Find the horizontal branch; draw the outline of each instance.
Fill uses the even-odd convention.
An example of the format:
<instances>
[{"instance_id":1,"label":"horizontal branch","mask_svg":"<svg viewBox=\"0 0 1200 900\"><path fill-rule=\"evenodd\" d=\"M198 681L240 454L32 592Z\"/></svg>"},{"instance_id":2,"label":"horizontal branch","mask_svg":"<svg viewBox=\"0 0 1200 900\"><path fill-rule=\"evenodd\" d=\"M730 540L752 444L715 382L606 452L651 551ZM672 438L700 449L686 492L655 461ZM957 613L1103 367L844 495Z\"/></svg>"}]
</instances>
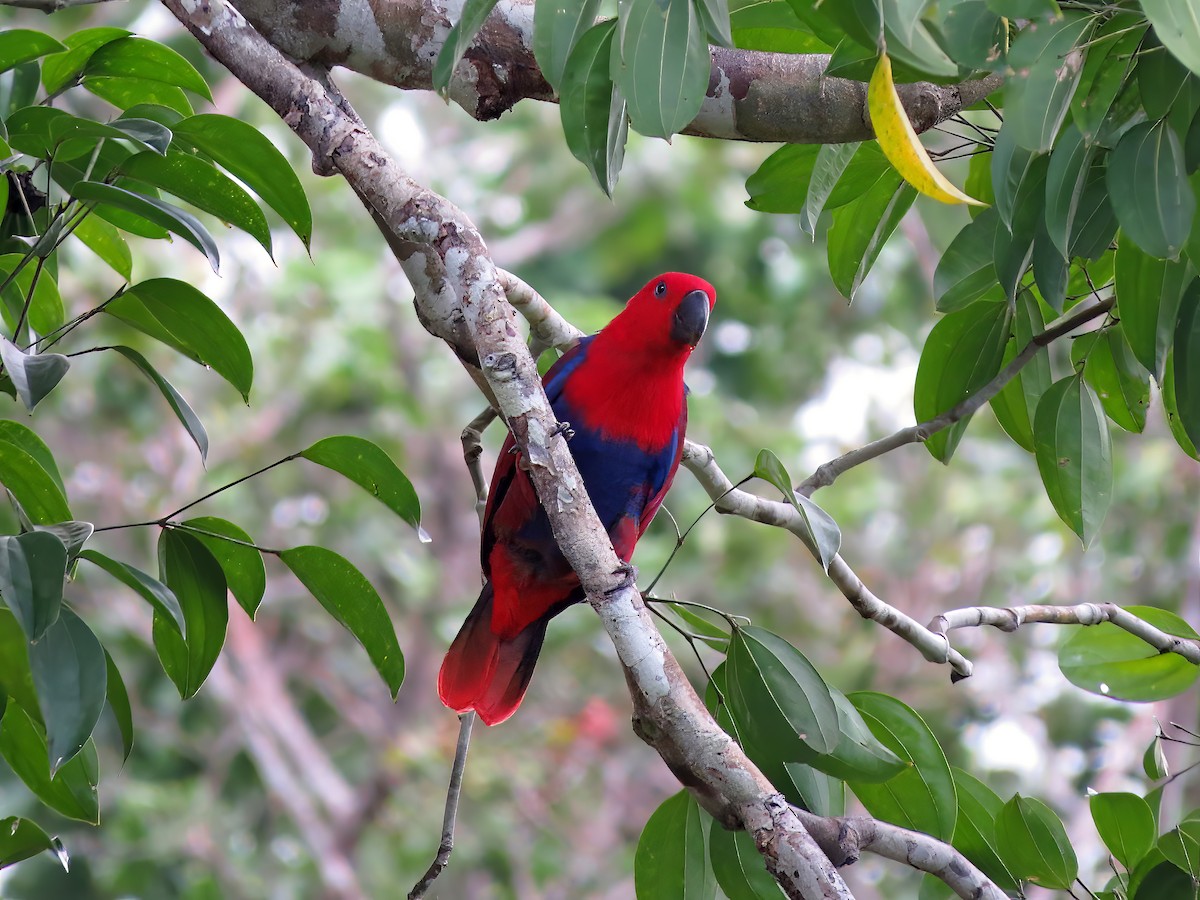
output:
<instances>
[{"instance_id":1,"label":"horizontal branch","mask_svg":"<svg viewBox=\"0 0 1200 900\"><path fill-rule=\"evenodd\" d=\"M453 22L459 18L462 2L443 0L238 0L238 8L271 42L290 57L325 67L341 66L403 89L431 90L433 68ZM712 47L709 89L700 111L685 133L722 139L800 143L836 143L873 138L866 107L866 84L825 76L829 55L772 53ZM455 70L449 86L449 97L478 120L494 119L523 99L550 101L558 99L540 71L532 49L534 0L500 0ZM990 76L956 85L908 84L898 86L901 98L917 132L925 131L976 103L1001 86L1000 76Z\"/></svg>"},{"instance_id":2,"label":"horizontal branch","mask_svg":"<svg viewBox=\"0 0 1200 900\"><path fill-rule=\"evenodd\" d=\"M1006 632L1014 632L1023 624L1034 623L1089 626L1109 622L1142 640L1161 653L1174 653L1194 664L1200 665L1200 641L1169 634L1113 603L1083 603L1072 606L1032 605L1005 608L989 607L972 607L958 609L940 614L931 621L928 629L943 636L953 629L990 625Z\"/></svg>"}]
</instances>

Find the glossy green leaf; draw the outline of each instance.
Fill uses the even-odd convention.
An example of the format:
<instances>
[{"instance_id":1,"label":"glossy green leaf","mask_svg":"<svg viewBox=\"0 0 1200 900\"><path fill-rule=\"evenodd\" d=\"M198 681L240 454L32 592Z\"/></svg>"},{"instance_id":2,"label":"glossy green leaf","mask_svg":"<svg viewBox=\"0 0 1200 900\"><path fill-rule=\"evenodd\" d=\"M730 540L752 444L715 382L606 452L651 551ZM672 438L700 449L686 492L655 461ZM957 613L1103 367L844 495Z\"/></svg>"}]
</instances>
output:
<instances>
[{"instance_id":1,"label":"glossy green leaf","mask_svg":"<svg viewBox=\"0 0 1200 900\"><path fill-rule=\"evenodd\" d=\"M71 566L77 558L83 546L95 531L93 523L78 521L69 521L47 525L38 525L22 517L22 530L44 532L55 535L64 545L67 551L67 565Z\"/></svg>"},{"instance_id":2,"label":"glossy green leaf","mask_svg":"<svg viewBox=\"0 0 1200 900\"><path fill-rule=\"evenodd\" d=\"M811 144L788 144L773 152L746 181L746 190L749 196L746 204L750 209L771 213L801 213L805 207L809 185L819 152L819 146Z\"/></svg>"},{"instance_id":3,"label":"glossy green leaf","mask_svg":"<svg viewBox=\"0 0 1200 900\"><path fill-rule=\"evenodd\" d=\"M187 402L177 391L141 354L129 347L120 345L110 347L128 359L154 383L167 401L176 417L185 428L199 450L202 460L206 459L209 444L207 434L200 420Z\"/></svg>"},{"instance_id":4,"label":"glossy green leaf","mask_svg":"<svg viewBox=\"0 0 1200 900\"><path fill-rule=\"evenodd\" d=\"M1100 330L1080 336L1073 343L1071 349L1072 361L1078 366L1082 365L1083 377L1094 389L1108 418L1123 429L1139 433L1144 430L1150 398L1150 375L1135 358L1124 336L1121 323Z\"/></svg>"},{"instance_id":5,"label":"glossy green leaf","mask_svg":"<svg viewBox=\"0 0 1200 900\"><path fill-rule=\"evenodd\" d=\"M82 71L83 76L114 76L160 82L189 90L212 102L212 96L203 77L188 61L165 45L142 37L130 36L106 42L92 53Z\"/></svg>"},{"instance_id":6,"label":"glossy green leaf","mask_svg":"<svg viewBox=\"0 0 1200 900\"><path fill-rule=\"evenodd\" d=\"M1190 688L1200 676L1200 668L1176 654L1162 653L1138 637L1110 623L1105 622L1074 631L1059 649L1059 667L1067 679L1080 688L1099 695L1125 701L1146 702L1173 697ZM1173 613L1153 607L1126 606L1127 611L1166 633L1194 640L1200 636L1188 623Z\"/></svg>"},{"instance_id":7,"label":"glossy green leaf","mask_svg":"<svg viewBox=\"0 0 1200 900\"><path fill-rule=\"evenodd\" d=\"M55 279L44 266L35 283L33 279L36 267L28 264L4 288L0 310L10 328L15 328L16 322L15 316L9 322L12 308L18 313L32 293L27 319L29 325L39 334L49 334L65 322L64 306ZM6 281L23 258L22 254L0 254L0 281Z\"/></svg>"},{"instance_id":8,"label":"glossy green leaf","mask_svg":"<svg viewBox=\"0 0 1200 900\"><path fill-rule=\"evenodd\" d=\"M1136 124L1124 134L1110 155L1107 182L1112 204L1123 233L1149 255L1160 258L1177 259L1187 239L1192 225L1196 202L1184 165L1183 150L1178 137L1165 121Z\"/></svg>"},{"instance_id":9,"label":"glossy green leaf","mask_svg":"<svg viewBox=\"0 0 1200 900\"><path fill-rule=\"evenodd\" d=\"M611 69L613 80L626 100L632 126L642 134L668 139L689 124L699 111L708 87L711 65L704 24L692 0L618 0L619 17L615 39L612 44Z\"/></svg>"},{"instance_id":10,"label":"glossy green leaf","mask_svg":"<svg viewBox=\"0 0 1200 900\"><path fill-rule=\"evenodd\" d=\"M106 671L106 698L121 735L123 752L122 761L127 761L133 747L134 733L131 704L124 681L110 654L105 649Z\"/></svg>"},{"instance_id":11,"label":"glossy green leaf","mask_svg":"<svg viewBox=\"0 0 1200 900\"><path fill-rule=\"evenodd\" d=\"M1163 740L1157 733L1143 755L1143 770L1148 778L1154 782L1165 778L1170 774L1169 769L1163 748Z\"/></svg>"},{"instance_id":12,"label":"glossy green leaf","mask_svg":"<svg viewBox=\"0 0 1200 900\"><path fill-rule=\"evenodd\" d=\"M864 691L850 694L849 698L880 742L909 765L890 780L880 783L853 781L847 783L872 816L949 841L954 833L957 814L957 802L953 778L944 754L934 735L916 712L900 701L884 694Z\"/></svg>"},{"instance_id":13,"label":"glossy green leaf","mask_svg":"<svg viewBox=\"0 0 1200 900\"><path fill-rule=\"evenodd\" d=\"M311 242L312 228L311 211L302 186L291 163L256 127L231 117L211 114L189 116L178 123L172 129L177 143L200 150L210 157L260 197L296 234L307 248Z\"/></svg>"},{"instance_id":14,"label":"glossy green leaf","mask_svg":"<svg viewBox=\"0 0 1200 900\"><path fill-rule=\"evenodd\" d=\"M151 104L170 108L182 116L190 116L195 111L185 91L174 85L157 80L137 77L93 75L86 75L81 82L85 89L122 110L126 110L143 105Z\"/></svg>"},{"instance_id":15,"label":"glossy green leaf","mask_svg":"<svg viewBox=\"0 0 1200 900\"><path fill-rule=\"evenodd\" d=\"M65 606L56 621L39 639L30 643L28 650L29 663L46 731L51 777L83 748L100 716L105 702L107 669L104 650L88 626Z\"/></svg>"},{"instance_id":16,"label":"glossy green leaf","mask_svg":"<svg viewBox=\"0 0 1200 900\"><path fill-rule=\"evenodd\" d=\"M1037 799L1022 797L1018 794L1005 804L996 818L997 843L1002 857L1017 877L1033 881L1044 887L1063 890L1070 888L1078 874L1078 862L1061 821L1049 807Z\"/></svg>"},{"instance_id":17,"label":"glossy green leaf","mask_svg":"<svg viewBox=\"0 0 1200 900\"><path fill-rule=\"evenodd\" d=\"M1144 877L1138 884L1137 892L1132 895L1132 900L1195 900L1197 893L1195 879L1188 872L1169 862L1161 862L1146 873Z\"/></svg>"},{"instance_id":18,"label":"glossy green leaf","mask_svg":"<svg viewBox=\"0 0 1200 900\"><path fill-rule=\"evenodd\" d=\"M1022 381L1023 372L1019 372L988 402L1003 430L1021 448L1032 453L1035 447L1032 425L1032 414L1026 404ZM1002 370L1010 364L1018 353L1016 338L1010 340L1006 347L1001 366Z\"/></svg>"},{"instance_id":19,"label":"glossy green leaf","mask_svg":"<svg viewBox=\"0 0 1200 900\"><path fill-rule=\"evenodd\" d=\"M729 900L776 900L785 896L774 877L767 870L762 856L757 850L753 836L744 830L730 831L715 823L710 826L709 849L711 868L719 886Z\"/></svg>"},{"instance_id":20,"label":"glossy green leaf","mask_svg":"<svg viewBox=\"0 0 1200 900\"><path fill-rule=\"evenodd\" d=\"M0 536L0 595L16 617L28 639L33 642L41 639L59 617L63 596L63 585L67 563L67 553L62 541L56 536L47 532L35 531L13 536Z\"/></svg>"},{"instance_id":21,"label":"glossy green leaf","mask_svg":"<svg viewBox=\"0 0 1200 900\"><path fill-rule=\"evenodd\" d=\"M1009 302L1014 302L1021 282L1030 264L1034 243L1043 219L1046 174L1048 169L1048 158L1043 154L1032 158L1015 193L1013 210L1009 228L998 227L994 236L993 251L996 274Z\"/></svg>"},{"instance_id":22,"label":"glossy green leaf","mask_svg":"<svg viewBox=\"0 0 1200 900\"><path fill-rule=\"evenodd\" d=\"M876 183L859 198L836 210L827 237L827 251L830 273L837 288L847 299L852 300L875 261L884 244L896 228L916 197L916 191L893 170L887 170Z\"/></svg>"},{"instance_id":23,"label":"glossy green leaf","mask_svg":"<svg viewBox=\"0 0 1200 900\"><path fill-rule=\"evenodd\" d=\"M13 614L4 606L0 604L0 693L6 694L10 705L18 704L31 716L38 727L42 726L40 710L28 661L28 640Z\"/></svg>"},{"instance_id":24,"label":"glossy green leaf","mask_svg":"<svg viewBox=\"0 0 1200 900\"><path fill-rule=\"evenodd\" d=\"M1194 810L1186 814L1178 826L1160 837L1157 843L1157 848L1165 858L1195 879L1200 878L1200 814Z\"/></svg>"},{"instance_id":25,"label":"glossy green leaf","mask_svg":"<svg viewBox=\"0 0 1200 900\"><path fill-rule=\"evenodd\" d=\"M1169 353L1166 362L1161 395L1170 430L1178 445L1186 454L1194 459L1200 460L1200 452L1185 430L1178 412L1173 359L1173 354Z\"/></svg>"},{"instance_id":26,"label":"glossy green leaf","mask_svg":"<svg viewBox=\"0 0 1200 900\"><path fill-rule=\"evenodd\" d=\"M1200 283L1194 281L1183 297L1175 327L1172 360L1175 394L1174 412L1178 417L1179 424L1194 446L1200 445Z\"/></svg>"},{"instance_id":27,"label":"glossy green leaf","mask_svg":"<svg viewBox=\"0 0 1200 900\"><path fill-rule=\"evenodd\" d=\"M1011 130L1015 141L1020 147L1039 152L1049 151L1069 109L1069 105L1082 72L1083 55L1071 52L1076 45L1087 40L1095 20L1086 15L1068 14L1056 20L1039 22L1035 27L1022 29L1014 41L1008 55L1008 62L1012 75L1005 84L1005 131Z\"/></svg>"},{"instance_id":28,"label":"glossy green leaf","mask_svg":"<svg viewBox=\"0 0 1200 900\"><path fill-rule=\"evenodd\" d=\"M181 237L202 252L208 259L214 271L218 271L220 259L219 251L213 238L204 225L194 216L166 202L113 185L99 182L83 181L74 185L73 194L77 199L107 204L134 214Z\"/></svg>"},{"instance_id":29,"label":"glossy green leaf","mask_svg":"<svg viewBox=\"0 0 1200 900\"><path fill-rule=\"evenodd\" d=\"M1200 4L1195 0L1142 0L1141 7L1153 26L1158 37L1171 53L1193 72L1200 74Z\"/></svg>"},{"instance_id":30,"label":"glossy green leaf","mask_svg":"<svg viewBox=\"0 0 1200 900\"><path fill-rule=\"evenodd\" d=\"M66 763L51 778L46 742L38 725L19 704L9 703L0 724L0 752L13 771L42 802L63 816L98 825L99 815L97 791L98 771L97 756L94 744L89 739L83 750Z\"/></svg>"},{"instance_id":31,"label":"glossy green leaf","mask_svg":"<svg viewBox=\"0 0 1200 900\"><path fill-rule=\"evenodd\" d=\"M951 767L958 803L958 811L952 844L1003 890L1011 894L1020 886L999 855L997 848L995 821L1004 804L1000 797L981 781L963 770Z\"/></svg>"},{"instance_id":32,"label":"glossy green leaf","mask_svg":"<svg viewBox=\"0 0 1200 900\"><path fill-rule=\"evenodd\" d=\"M802 231L811 236L815 235L817 221L833 191L862 145L858 142L845 142L847 143L821 145L814 164L806 198L799 220Z\"/></svg>"},{"instance_id":33,"label":"glossy green leaf","mask_svg":"<svg viewBox=\"0 0 1200 900\"><path fill-rule=\"evenodd\" d=\"M53 94L60 91L77 78L90 57L97 49L105 44L130 35L130 31L120 28L106 26L84 29L73 33L63 40L66 51L49 55L42 63L42 81L47 93Z\"/></svg>"},{"instance_id":34,"label":"glossy green leaf","mask_svg":"<svg viewBox=\"0 0 1200 900\"><path fill-rule=\"evenodd\" d=\"M97 551L89 549L81 552L79 558L92 563L134 591L152 606L156 619L162 618L165 623L169 623L183 637L187 636L187 622L179 601L174 592L164 583L131 565L111 558Z\"/></svg>"},{"instance_id":35,"label":"glossy green leaf","mask_svg":"<svg viewBox=\"0 0 1200 900\"><path fill-rule=\"evenodd\" d=\"M137 147L161 156L171 141L171 132L160 124L147 120L119 119L110 124L71 115L60 115L49 121L48 130L51 145L56 148L55 153L57 159L75 159L85 154L92 154L101 141L112 139L130 141Z\"/></svg>"},{"instance_id":36,"label":"glossy green leaf","mask_svg":"<svg viewBox=\"0 0 1200 900\"><path fill-rule=\"evenodd\" d=\"M831 753L818 755L806 761L811 766L838 779L869 783L887 781L906 768L906 763L875 736L857 709L844 694L833 688L829 689L837 710L840 736L836 747Z\"/></svg>"},{"instance_id":37,"label":"glossy green leaf","mask_svg":"<svg viewBox=\"0 0 1200 900\"><path fill-rule=\"evenodd\" d=\"M49 850L59 855L60 861L66 857L61 840L49 836L32 820L10 816L0 820L0 870Z\"/></svg>"},{"instance_id":38,"label":"glossy green leaf","mask_svg":"<svg viewBox=\"0 0 1200 900\"><path fill-rule=\"evenodd\" d=\"M1161 381L1167 352L1170 347L1183 294L1194 273L1187 262L1172 262L1153 258L1122 235L1115 258L1115 279L1117 311L1124 333L1137 360L1152 374Z\"/></svg>"},{"instance_id":39,"label":"glossy green leaf","mask_svg":"<svg viewBox=\"0 0 1200 900\"><path fill-rule=\"evenodd\" d=\"M77 238L103 261L127 281L132 280L132 254L126 241L119 230L115 226L96 215L89 214L82 219L73 231L73 235Z\"/></svg>"},{"instance_id":40,"label":"glossy green leaf","mask_svg":"<svg viewBox=\"0 0 1200 900\"><path fill-rule=\"evenodd\" d=\"M23 405L31 411L64 377L70 366L68 358L60 354L52 353L27 354L0 334L0 359L8 376L11 380Z\"/></svg>"},{"instance_id":41,"label":"glossy green leaf","mask_svg":"<svg viewBox=\"0 0 1200 900\"><path fill-rule=\"evenodd\" d=\"M766 481L778 489L799 513L807 529L806 543L816 556L826 572L840 548L841 532L833 518L809 498L796 492L790 475L777 455L765 448L758 453L753 476Z\"/></svg>"},{"instance_id":42,"label":"glossy green leaf","mask_svg":"<svg viewBox=\"0 0 1200 900\"><path fill-rule=\"evenodd\" d=\"M840 737L837 709L828 687L817 671L798 650L776 635L757 627L746 627L735 630L727 655L728 698L733 719L750 744L779 749L780 758L801 760L811 753L831 753L837 746Z\"/></svg>"},{"instance_id":43,"label":"glossy green leaf","mask_svg":"<svg viewBox=\"0 0 1200 900\"><path fill-rule=\"evenodd\" d=\"M420 528L420 504L411 483L385 452L373 442L356 436L341 435L324 438L301 452L302 457L341 474L358 484L387 506L397 515L415 528Z\"/></svg>"},{"instance_id":44,"label":"glossy green leaf","mask_svg":"<svg viewBox=\"0 0 1200 900\"><path fill-rule=\"evenodd\" d=\"M41 459L30 454L28 447L11 441L6 438L13 430L0 430L0 483L10 491L20 504L33 523L47 525L70 520L72 516L65 497L57 479L43 465Z\"/></svg>"},{"instance_id":45,"label":"glossy green leaf","mask_svg":"<svg viewBox=\"0 0 1200 900\"><path fill-rule=\"evenodd\" d=\"M923 423L951 410L994 378L1000 367L1009 335L1010 313L1006 303L977 303L949 314L936 323L926 340L918 366L914 390L914 413L917 421ZM964 417L954 424L935 433L924 443L935 459L948 464L971 417Z\"/></svg>"},{"instance_id":46,"label":"glossy green leaf","mask_svg":"<svg viewBox=\"0 0 1200 900\"><path fill-rule=\"evenodd\" d=\"M231 384L247 401L253 380L253 361L245 339L237 327L215 302L187 282L169 278L156 278L136 284L106 306L104 311L121 319L141 331L173 347L200 364L210 368Z\"/></svg>"},{"instance_id":47,"label":"glossy green leaf","mask_svg":"<svg viewBox=\"0 0 1200 900\"><path fill-rule=\"evenodd\" d=\"M6 71L26 62L39 58L48 54L65 51L65 47L55 39L41 32L28 29L13 28L0 31L0 72Z\"/></svg>"},{"instance_id":48,"label":"glossy green leaf","mask_svg":"<svg viewBox=\"0 0 1200 900\"><path fill-rule=\"evenodd\" d=\"M731 17L728 0L696 0L696 4L708 42L715 45L728 48L734 47L731 31Z\"/></svg>"},{"instance_id":49,"label":"glossy green leaf","mask_svg":"<svg viewBox=\"0 0 1200 900\"><path fill-rule=\"evenodd\" d=\"M1086 549L1097 534L1111 503L1113 480L1111 439L1102 407L1092 388L1078 375L1059 380L1041 396L1034 420L1035 454L1047 495L1059 516L1080 537Z\"/></svg>"},{"instance_id":50,"label":"glossy green leaf","mask_svg":"<svg viewBox=\"0 0 1200 900\"><path fill-rule=\"evenodd\" d=\"M253 545L251 537L237 525L221 518L206 516L185 520L180 524L189 530L212 554L223 570L230 591L252 620L265 593L266 583L266 573L261 554ZM222 535L233 540L227 540L216 535Z\"/></svg>"},{"instance_id":51,"label":"glossy green leaf","mask_svg":"<svg viewBox=\"0 0 1200 900\"><path fill-rule=\"evenodd\" d=\"M1095 146L1086 142L1082 133L1074 124L1068 124L1050 155L1046 178L1045 222L1048 235L1060 252L1065 255L1069 252L1071 236L1075 218L1095 153Z\"/></svg>"},{"instance_id":52,"label":"glossy green leaf","mask_svg":"<svg viewBox=\"0 0 1200 900\"><path fill-rule=\"evenodd\" d=\"M617 20L608 20L593 27L582 35L566 65L560 93L560 112L564 134L571 153L584 164L604 192L611 197L622 165L628 127L624 98L614 86L609 73L612 43Z\"/></svg>"},{"instance_id":53,"label":"glossy green leaf","mask_svg":"<svg viewBox=\"0 0 1200 900\"><path fill-rule=\"evenodd\" d=\"M983 69L991 67L1001 60L1009 45L1006 26L1001 17L989 8L985 0L961 0L948 8L941 29L942 37L941 46L962 67L973 69Z\"/></svg>"},{"instance_id":54,"label":"glossy green leaf","mask_svg":"<svg viewBox=\"0 0 1200 900\"><path fill-rule=\"evenodd\" d=\"M1117 229L1117 220L1110 201L1107 183L1107 166L1104 162L1094 163L1088 174L1072 225L1069 253L1070 257L1084 257L1091 260L1099 259L1108 252Z\"/></svg>"},{"instance_id":55,"label":"glossy green leaf","mask_svg":"<svg viewBox=\"0 0 1200 900\"><path fill-rule=\"evenodd\" d=\"M210 163L194 155L172 150L164 156L148 151L131 156L121 167L122 174L154 186L248 233L270 254L272 249L271 236L266 218L259 206L243 188Z\"/></svg>"},{"instance_id":56,"label":"glossy green leaf","mask_svg":"<svg viewBox=\"0 0 1200 900\"><path fill-rule=\"evenodd\" d=\"M1138 15L1131 13L1117 13L1098 28L1087 51L1080 79L1071 101L1072 120L1088 144L1096 143L1116 99L1132 76L1137 58L1135 52L1144 38L1146 31L1144 20Z\"/></svg>"},{"instance_id":57,"label":"glossy green leaf","mask_svg":"<svg viewBox=\"0 0 1200 900\"><path fill-rule=\"evenodd\" d=\"M568 65L568 59L580 38L595 23L600 0L583 0L579 3L566 0L543 0L534 6L533 50L540 69L547 82L561 94L563 77ZM607 71L608 56L603 60Z\"/></svg>"},{"instance_id":58,"label":"glossy green leaf","mask_svg":"<svg viewBox=\"0 0 1200 900\"><path fill-rule=\"evenodd\" d=\"M985 210L958 232L939 260L934 276L934 294L937 311L952 312L966 307L994 289L997 284L993 250L997 229L1004 227L995 208Z\"/></svg>"},{"instance_id":59,"label":"glossy green leaf","mask_svg":"<svg viewBox=\"0 0 1200 900\"><path fill-rule=\"evenodd\" d=\"M279 557L329 613L353 635L364 648L394 698L404 679L404 659L389 616L378 594L366 578L347 560L330 550L315 546L303 546L281 551Z\"/></svg>"},{"instance_id":60,"label":"glossy green leaf","mask_svg":"<svg viewBox=\"0 0 1200 900\"><path fill-rule=\"evenodd\" d=\"M28 454L44 469L60 492L65 493L65 487L51 451L36 433L24 425L14 420L0 419L0 442L11 443L22 449Z\"/></svg>"},{"instance_id":61,"label":"glossy green leaf","mask_svg":"<svg viewBox=\"0 0 1200 900\"><path fill-rule=\"evenodd\" d=\"M444 95L448 93L448 86L454 70L473 41L498 0L465 0L461 9L461 15L448 34L433 68L432 83L434 90Z\"/></svg>"},{"instance_id":62,"label":"glossy green leaf","mask_svg":"<svg viewBox=\"0 0 1200 900\"><path fill-rule=\"evenodd\" d=\"M715 897L716 884L709 861L708 823L694 798L685 790L667 799L652 813L641 834L634 859L634 877L636 897L640 900L711 900Z\"/></svg>"},{"instance_id":63,"label":"glossy green leaf","mask_svg":"<svg viewBox=\"0 0 1200 900\"><path fill-rule=\"evenodd\" d=\"M154 645L164 669L184 700L193 696L204 682L223 646L228 620L227 584L219 564L206 547L194 537L175 529L166 529L160 533L158 548L161 581L172 590L179 602L185 621L184 638L175 624L156 610L153 625Z\"/></svg>"},{"instance_id":64,"label":"glossy green leaf","mask_svg":"<svg viewBox=\"0 0 1200 900\"><path fill-rule=\"evenodd\" d=\"M1153 813L1144 799L1136 794L1124 792L1093 793L1089 798L1090 811L1098 832L1105 845L1115 858L1128 870L1132 870L1154 845L1156 840L1156 827Z\"/></svg>"}]
</instances>

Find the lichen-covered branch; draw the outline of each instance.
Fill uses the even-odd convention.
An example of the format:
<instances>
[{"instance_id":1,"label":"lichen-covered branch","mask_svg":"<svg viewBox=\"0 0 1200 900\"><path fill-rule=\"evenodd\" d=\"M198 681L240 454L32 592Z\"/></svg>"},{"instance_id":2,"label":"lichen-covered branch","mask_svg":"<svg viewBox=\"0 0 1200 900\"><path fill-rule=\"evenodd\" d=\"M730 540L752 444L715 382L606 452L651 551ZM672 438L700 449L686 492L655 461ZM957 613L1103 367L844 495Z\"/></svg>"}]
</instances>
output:
<instances>
[{"instance_id":1,"label":"lichen-covered branch","mask_svg":"<svg viewBox=\"0 0 1200 900\"><path fill-rule=\"evenodd\" d=\"M1014 632L1023 624L1038 623L1088 626L1108 622L1139 638L1161 653L1175 653L1194 664L1200 665L1200 641L1169 634L1113 603L1084 603L1071 606L1031 605L1004 608L990 607L974 607L957 609L935 616L928 627L931 631L943 635L954 629L990 625L1006 632Z\"/></svg>"},{"instance_id":2,"label":"lichen-covered branch","mask_svg":"<svg viewBox=\"0 0 1200 900\"><path fill-rule=\"evenodd\" d=\"M419 317L430 332L450 343L464 363L479 367L530 468L530 475L561 547L615 645L633 695L635 726L704 806L726 824L740 824L753 834L768 868L791 898L851 898L844 881L776 790L707 712L653 624L636 588L621 576L622 565L595 513L543 391L537 370L517 328L517 314L505 299L501 279L477 230L465 215L445 199L417 184L398 167L343 101L280 54L225 0L163 0L164 5L241 81L268 103L313 152L315 170L342 173L385 231L414 287Z\"/></svg>"},{"instance_id":3,"label":"lichen-covered branch","mask_svg":"<svg viewBox=\"0 0 1200 900\"><path fill-rule=\"evenodd\" d=\"M405 89L431 90L433 67L451 26L461 16L461 0L238 0L237 7L271 42L290 57L325 67L341 66ZM724 139L805 143L835 143L873 138L866 109L864 83L825 77L828 55L770 53L713 47L708 95L686 133ZM449 96L477 120L494 119L523 99L556 100L554 92L542 75L532 49L534 0L500 0L456 69L449 85ZM927 130L981 100L1002 85L999 76L993 76L949 86L920 83L900 85L899 93L918 133Z\"/></svg>"}]
</instances>

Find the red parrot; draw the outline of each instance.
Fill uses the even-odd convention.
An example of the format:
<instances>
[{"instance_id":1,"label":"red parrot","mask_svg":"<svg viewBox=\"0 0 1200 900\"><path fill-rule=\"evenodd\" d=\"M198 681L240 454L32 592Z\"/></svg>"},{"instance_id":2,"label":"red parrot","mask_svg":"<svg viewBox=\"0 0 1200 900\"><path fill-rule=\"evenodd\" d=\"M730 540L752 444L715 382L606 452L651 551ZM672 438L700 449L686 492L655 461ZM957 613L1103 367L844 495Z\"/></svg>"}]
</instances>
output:
<instances>
[{"instance_id":1,"label":"red parrot","mask_svg":"<svg viewBox=\"0 0 1200 900\"><path fill-rule=\"evenodd\" d=\"M556 418L570 428L569 447L597 513L622 561L628 563L638 540L663 501L681 460L687 416L683 367L704 332L716 298L713 286L698 277L670 272L651 280L603 330L582 340L555 363L542 380ZM439 696L446 706L461 713L473 709L488 726L502 722L515 712L528 686L550 619L585 596L578 579L559 548L510 434L502 448L493 476L482 528L481 562L486 584L446 655L438 679Z\"/></svg>"}]
</instances>

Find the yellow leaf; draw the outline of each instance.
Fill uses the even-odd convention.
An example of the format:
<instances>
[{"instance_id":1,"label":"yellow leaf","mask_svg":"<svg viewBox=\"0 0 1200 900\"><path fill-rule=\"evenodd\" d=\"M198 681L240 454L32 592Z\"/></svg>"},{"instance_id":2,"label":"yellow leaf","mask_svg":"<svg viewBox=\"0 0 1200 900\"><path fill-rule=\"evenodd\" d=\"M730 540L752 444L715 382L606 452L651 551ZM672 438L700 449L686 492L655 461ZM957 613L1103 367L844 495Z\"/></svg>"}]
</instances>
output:
<instances>
[{"instance_id":1,"label":"yellow leaf","mask_svg":"<svg viewBox=\"0 0 1200 900\"><path fill-rule=\"evenodd\" d=\"M961 203L982 206L986 204L962 192L937 169L916 134L901 103L893 82L891 61L886 53L882 53L874 70L868 86L868 108L879 145L887 158L903 178L919 192L944 203Z\"/></svg>"}]
</instances>

